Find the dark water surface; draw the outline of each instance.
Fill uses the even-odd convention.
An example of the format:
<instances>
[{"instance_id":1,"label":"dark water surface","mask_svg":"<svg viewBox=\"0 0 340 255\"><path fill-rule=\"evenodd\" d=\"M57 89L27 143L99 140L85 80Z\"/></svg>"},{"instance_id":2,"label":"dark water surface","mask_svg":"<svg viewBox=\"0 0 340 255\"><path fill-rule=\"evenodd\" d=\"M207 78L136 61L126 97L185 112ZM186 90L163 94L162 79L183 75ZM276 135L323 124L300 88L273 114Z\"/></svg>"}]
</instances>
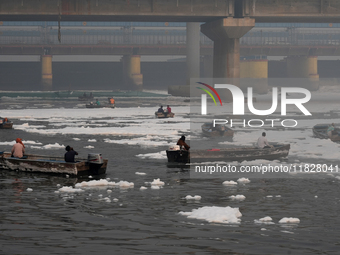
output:
<instances>
[{"instance_id":1,"label":"dark water surface","mask_svg":"<svg viewBox=\"0 0 340 255\"><path fill-rule=\"evenodd\" d=\"M96 150L101 152L109 161L107 172L104 176L79 178L44 174L24 173L0 170L0 254L170 254L339 254L340 244L340 235L338 214L340 206L339 180L326 174L312 179L307 176L291 178L253 178L250 183L230 187L222 185L223 179L191 179L188 168L168 167L165 159L143 159L135 155L158 152L168 147L147 148L138 146L104 143L103 138L115 139L109 136L79 135L80 141L73 141L68 135L43 135L17 130L1 130L1 141L8 141L8 136L16 136L32 141L39 141L45 144L71 144L76 150L88 145L88 139L96 139ZM181 211L187 212L204 206L239 207L242 215L240 224L231 224L209 223L203 220L190 219L177 213ZM86 189L81 193L55 193L61 186L74 186L78 182L108 178L112 181L128 181L134 183L134 188L126 189L107 187ZM146 183L158 178L166 183L160 190L152 190ZM49 154L64 153L63 149L51 150L30 149L30 153ZM278 221L284 217L300 218L300 224L279 224ZM253 220L271 216L275 224L256 224ZM202 200L193 202L183 199L188 195L200 195ZM247 198L243 201L231 200L228 196L242 194ZM107 203L99 196L117 198L118 202ZM148 186L147 190L141 191L140 186ZM147 175L136 175L135 172L143 172ZM107 189L113 190L109 195Z\"/></svg>"}]
</instances>

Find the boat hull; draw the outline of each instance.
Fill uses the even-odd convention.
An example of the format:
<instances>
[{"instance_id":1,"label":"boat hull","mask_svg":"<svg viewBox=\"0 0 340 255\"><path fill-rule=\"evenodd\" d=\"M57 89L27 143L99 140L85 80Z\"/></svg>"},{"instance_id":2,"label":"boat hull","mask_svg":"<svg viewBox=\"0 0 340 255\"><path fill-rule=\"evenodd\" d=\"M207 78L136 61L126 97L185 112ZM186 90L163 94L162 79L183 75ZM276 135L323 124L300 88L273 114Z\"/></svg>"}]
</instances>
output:
<instances>
[{"instance_id":1,"label":"boat hull","mask_svg":"<svg viewBox=\"0 0 340 255\"><path fill-rule=\"evenodd\" d=\"M174 118L175 114L171 112L172 113L166 114L164 114L160 112L155 112L155 117L158 118Z\"/></svg>"},{"instance_id":2,"label":"boat hull","mask_svg":"<svg viewBox=\"0 0 340 255\"><path fill-rule=\"evenodd\" d=\"M0 129L12 129L13 125L13 123L11 122L6 122L8 123L4 123L0 124Z\"/></svg>"},{"instance_id":3,"label":"boat hull","mask_svg":"<svg viewBox=\"0 0 340 255\"><path fill-rule=\"evenodd\" d=\"M96 175L105 174L107 166L108 160L103 158L103 164L91 164L87 162L87 159L79 160L75 163L65 162L62 157L57 157L37 155L32 155L28 154L26 159L22 159L11 157L10 153L6 152L1 155L0 160L0 169L4 169L11 170L27 172L36 172L47 173L60 174L77 175L75 176L84 175Z\"/></svg>"},{"instance_id":4,"label":"boat hull","mask_svg":"<svg viewBox=\"0 0 340 255\"><path fill-rule=\"evenodd\" d=\"M199 162L210 161L214 161L219 160L228 162L235 161L246 161L261 159L269 160L273 160L288 156L290 148L290 144L286 144L282 145L277 145L273 148L259 149L255 147L230 148L226 149L199 150L181 151L174 151L168 150L166 151L168 160L168 162L187 163Z\"/></svg>"}]
</instances>

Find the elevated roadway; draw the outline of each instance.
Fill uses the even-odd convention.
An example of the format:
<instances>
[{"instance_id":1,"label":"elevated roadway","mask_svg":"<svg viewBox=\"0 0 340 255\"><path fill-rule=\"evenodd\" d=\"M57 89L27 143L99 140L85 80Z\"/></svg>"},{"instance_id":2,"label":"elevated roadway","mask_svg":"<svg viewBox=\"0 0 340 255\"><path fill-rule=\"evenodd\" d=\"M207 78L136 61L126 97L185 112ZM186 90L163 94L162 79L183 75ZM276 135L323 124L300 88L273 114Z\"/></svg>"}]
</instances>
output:
<instances>
[{"instance_id":1,"label":"elevated roadway","mask_svg":"<svg viewBox=\"0 0 340 255\"><path fill-rule=\"evenodd\" d=\"M55 21L59 19L63 21L165 21L188 22L208 22L219 19L230 17L241 18L246 17L254 19L259 22L340 22L340 1L322 0L208 0L147 0L70 0L14 0L8 1L2 0L0 3L0 16L2 21L32 20L45 21Z\"/></svg>"},{"instance_id":2,"label":"elevated roadway","mask_svg":"<svg viewBox=\"0 0 340 255\"><path fill-rule=\"evenodd\" d=\"M61 43L58 42L57 27L49 26L44 27L40 26L29 27L21 26L0 26L0 55L41 55L47 52L52 55L129 55L133 54L142 55L186 55L187 51L187 39L185 27L169 28L163 28L113 27L109 28L105 27L62 27ZM240 39L240 56L260 55L273 56L290 56L295 55L318 56L335 56L340 55L340 28L306 28L284 27L279 28L267 27L254 27ZM202 33L199 38L200 44L200 55L213 55L213 42Z\"/></svg>"}]
</instances>

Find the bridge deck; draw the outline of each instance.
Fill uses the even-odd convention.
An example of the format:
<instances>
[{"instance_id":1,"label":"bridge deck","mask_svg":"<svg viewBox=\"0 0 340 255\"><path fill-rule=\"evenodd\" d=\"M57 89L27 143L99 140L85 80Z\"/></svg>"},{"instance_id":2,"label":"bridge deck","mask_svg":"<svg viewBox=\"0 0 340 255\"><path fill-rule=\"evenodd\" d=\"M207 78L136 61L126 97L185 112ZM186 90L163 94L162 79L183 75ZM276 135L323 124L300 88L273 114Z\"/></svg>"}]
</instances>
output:
<instances>
[{"instance_id":1,"label":"bridge deck","mask_svg":"<svg viewBox=\"0 0 340 255\"><path fill-rule=\"evenodd\" d=\"M227 17L246 17L255 18L256 22L340 22L340 1L306 0L297 0L293 1L283 0L215 0L151 0L147 1L139 0L31 0L12 0L10 1L0 1L0 13L2 21L15 21L19 20L56 21L61 15L63 21L161 21L194 22L206 22L220 18Z\"/></svg>"}]
</instances>

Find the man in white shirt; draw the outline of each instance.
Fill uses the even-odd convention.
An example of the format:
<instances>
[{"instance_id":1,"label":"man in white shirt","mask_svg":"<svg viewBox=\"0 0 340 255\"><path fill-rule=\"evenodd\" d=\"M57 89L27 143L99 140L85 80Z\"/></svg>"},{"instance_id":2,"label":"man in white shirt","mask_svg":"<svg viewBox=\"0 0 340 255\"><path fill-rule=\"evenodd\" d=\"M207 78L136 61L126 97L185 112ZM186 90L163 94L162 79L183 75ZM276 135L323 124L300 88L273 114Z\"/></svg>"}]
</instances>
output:
<instances>
[{"instance_id":1,"label":"man in white shirt","mask_svg":"<svg viewBox=\"0 0 340 255\"><path fill-rule=\"evenodd\" d=\"M266 137L266 133L264 132L263 132L261 137L258 138L257 144L258 148L274 148L272 147L274 146L270 145L269 144Z\"/></svg>"}]
</instances>

